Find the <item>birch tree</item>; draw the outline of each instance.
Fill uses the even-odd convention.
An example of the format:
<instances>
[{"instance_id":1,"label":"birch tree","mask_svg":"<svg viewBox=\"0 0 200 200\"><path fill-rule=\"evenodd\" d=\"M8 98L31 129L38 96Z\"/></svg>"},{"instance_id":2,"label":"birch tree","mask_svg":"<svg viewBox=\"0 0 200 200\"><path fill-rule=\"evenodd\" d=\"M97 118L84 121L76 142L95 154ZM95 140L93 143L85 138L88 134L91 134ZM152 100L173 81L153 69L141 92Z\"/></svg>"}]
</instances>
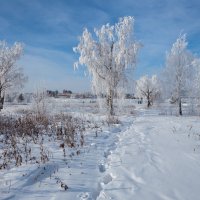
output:
<instances>
[{"instance_id":1,"label":"birch tree","mask_svg":"<svg viewBox=\"0 0 200 200\"><path fill-rule=\"evenodd\" d=\"M194 70L193 69L194 73L194 74L193 78L194 76L193 83L193 90L192 92L193 96L199 99L200 97L200 58L195 58L192 64L193 64Z\"/></svg>"},{"instance_id":2,"label":"birch tree","mask_svg":"<svg viewBox=\"0 0 200 200\"><path fill-rule=\"evenodd\" d=\"M169 53L167 53L166 58L166 62L164 71L163 75L164 85L165 91L172 101L178 103L178 111L181 116L182 114L182 104L181 99L189 95L190 84L192 80L192 69L193 69L192 65L194 58L192 54L187 48L188 43L187 43L185 34L179 36L175 43L173 44L171 49Z\"/></svg>"},{"instance_id":3,"label":"birch tree","mask_svg":"<svg viewBox=\"0 0 200 200\"><path fill-rule=\"evenodd\" d=\"M92 88L97 96L104 94L106 97L108 111L110 115L114 115L114 107L113 102L114 98L117 94L119 88L125 86L127 79L126 69L134 69L136 63L136 59L138 51L141 45L134 40L134 18L129 16L119 19L119 22L114 25L110 25L108 24L104 25L99 29L94 29L95 34L94 38L92 35L87 29L84 30L79 42L78 46L74 48L75 52L80 54L79 60L75 64L76 69L79 65L83 65L87 66L88 71L92 78Z\"/></svg>"},{"instance_id":4,"label":"birch tree","mask_svg":"<svg viewBox=\"0 0 200 200\"><path fill-rule=\"evenodd\" d=\"M147 107L150 107L153 103L153 102L160 94L160 85L158 79L156 75L153 75L153 76L149 78L148 76L144 76L140 78L140 79L136 81L136 96L141 98L145 98L147 101Z\"/></svg>"},{"instance_id":5,"label":"birch tree","mask_svg":"<svg viewBox=\"0 0 200 200\"><path fill-rule=\"evenodd\" d=\"M0 110L3 108L5 93L11 88L18 86L22 86L24 82L27 78L24 75L21 68L19 68L16 64L16 63L20 58L22 54L23 50L23 47L21 43L14 43L14 45L10 47L9 47L5 41L0 41Z\"/></svg>"}]
</instances>

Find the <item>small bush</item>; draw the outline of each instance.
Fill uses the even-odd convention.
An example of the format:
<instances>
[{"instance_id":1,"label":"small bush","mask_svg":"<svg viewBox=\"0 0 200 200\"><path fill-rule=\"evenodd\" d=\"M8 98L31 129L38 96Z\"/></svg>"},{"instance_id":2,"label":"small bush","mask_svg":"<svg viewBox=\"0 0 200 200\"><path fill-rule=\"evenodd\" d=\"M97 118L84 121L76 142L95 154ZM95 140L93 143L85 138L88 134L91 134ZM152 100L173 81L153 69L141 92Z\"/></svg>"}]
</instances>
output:
<instances>
[{"instance_id":1,"label":"small bush","mask_svg":"<svg viewBox=\"0 0 200 200\"><path fill-rule=\"evenodd\" d=\"M65 157L67 153L67 148L74 148L76 152L81 152L76 148L82 147L84 143L84 136L83 134L85 130L83 122L79 119L73 117L69 115L57 115L52 117L45 115L37 115L28 113L22 117L14 118L10 117L0 116L0 169L5 169L11 167L12 165L19 166L23 163L45 163L49 161L51 157L51 153L48 148L49 141L56 143L59 147L63 149L64 155Z\"/></svg>"},{"instance_id":2,"label":"small bush","mask_svg":"<svg viewBox=\"0 0 200 200\"><path fill-rule=\"evenodd\" d=\"M108 116L107 121L108 126L109 125L114 124L121 124L120 120L115 116Z\"/></svg>"}]
</instances>

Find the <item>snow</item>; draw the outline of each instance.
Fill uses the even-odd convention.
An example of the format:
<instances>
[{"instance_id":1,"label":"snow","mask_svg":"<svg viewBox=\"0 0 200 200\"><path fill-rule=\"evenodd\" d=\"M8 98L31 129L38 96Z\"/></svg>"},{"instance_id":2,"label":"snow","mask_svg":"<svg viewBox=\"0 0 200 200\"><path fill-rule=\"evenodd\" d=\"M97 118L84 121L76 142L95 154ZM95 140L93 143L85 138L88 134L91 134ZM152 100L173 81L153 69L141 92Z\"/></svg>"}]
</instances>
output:
<instances>
[{"instance_id":1,"label":"snow","mask_svg":"<svg viewBox=\"0 0 200 200\"><path fill-rule=\"evenodd\" d=\"M143 116L137 118L129 129L120 134L116 150L108 157L109 168L106 172L115 177L110 183L105 185L98 199L146 199L150 200L159 199L167 200L171 199L199 199L199 182L200 172L199 168L200 164L199 157L199 150L193 151L197 144L194 145L195 138L188 136L190 126L195 125L199 127L198 119L191 117L186 118L159 116ZM195 131L190 133L195 135Z\"/></svg>"},{"instance_id":2,"label":"snow","mask_svg":"<svg viewBox=\"0 0 200 200\"><path fill-rule=\"evenodd\" d=\"M118 117L121 123L117 124L109 125L105 123L105 117L103 113L97 113L96 108L96 104L86 100L68 100L57 99L49 106L52 106L52 113L63 111L92 121L101 127L96 134L96 130L88 129L85 135L85 143L79 154L72 157L68 156L64 158L62 155L62 149L56 147L49 143L49 147L52 153L52 157L48 163L38 166L39 165L23 164L22 166L0 171L0 199L18 199L22 200L39 199L73 199L88 200L92 199L103 200L114 199L119 200L123 199L166 200L198 200L200 195L199 185L200 175L200 138L199 133L200 125L198 116L187 116L183 117L160 115L162 112L159 107L146 110L144 105L138 105L132 102L135 109L134 115L130 112L123 113ZM15 106L7 105L3 111L4 115L17 112L21 109L28 109L28 105ZM67 190L61 187L61 183L67 184ZM130 105L127 99L126 106Z\"/></svg>"}]
</instances>

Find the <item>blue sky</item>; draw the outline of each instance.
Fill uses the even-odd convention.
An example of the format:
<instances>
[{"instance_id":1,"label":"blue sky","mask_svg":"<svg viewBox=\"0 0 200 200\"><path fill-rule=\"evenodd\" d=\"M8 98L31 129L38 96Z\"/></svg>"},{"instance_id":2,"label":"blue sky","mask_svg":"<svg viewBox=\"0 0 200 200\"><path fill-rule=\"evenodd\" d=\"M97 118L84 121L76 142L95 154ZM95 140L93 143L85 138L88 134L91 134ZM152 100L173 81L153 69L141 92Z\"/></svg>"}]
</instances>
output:
<instances>
[{"instance_id":1,"label":"blue sky","mask_svg":"<svg viewBox=\"0 0 200 200\"><path fill-rule=\"evenodd\" d=\"M90 90L90 79L84 76L84 70L74 71L73 64L77 59L79 55L74 54L72 48L78 44L78 38L82 33L84 27L86 27L92 32L95 27L99 27L107 23L113 24L117 22L120 17L131 15L135 17L135 33L136 39L142 42L144 46L140 51L138 64L134 75L136 79L143 75L147 74L151 75L159 72L164 65L165 55L181 32L187 33L187 37L189 44L189 49L195 54L200 55L200 0L136 0L98 0L0 0L0 40L6 40L10 45L15 41L19 41L25 43L25 49L23 57L18 64L23 66L25 74L29 76L29 81L26 85L25 90L32 90L36 87L41 84L48 89L57 90L69 89L73 91L86 91Z\"/></svg>"}]
</instances>

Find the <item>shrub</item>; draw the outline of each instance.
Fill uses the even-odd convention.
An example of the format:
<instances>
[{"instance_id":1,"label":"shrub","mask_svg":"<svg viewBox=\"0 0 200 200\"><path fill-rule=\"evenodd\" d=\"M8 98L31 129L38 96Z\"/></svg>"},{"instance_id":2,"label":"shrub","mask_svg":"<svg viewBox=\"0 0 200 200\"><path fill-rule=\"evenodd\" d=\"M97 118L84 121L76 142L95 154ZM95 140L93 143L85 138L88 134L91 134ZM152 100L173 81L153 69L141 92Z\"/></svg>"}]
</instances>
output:
<instances>
[{"instance_id":1,"label":"shrub","mask_svg":"<svg viewBox=\"0 0 200 200\"><path fill-rule=\"evenodd\" d=\"M63 148L64 156L66 155L67 148L74 148L76 152L81 152L76 148L82 147L84 143L84 136L83 134L85 130L83 122L79 119L73 117L69 115L57 115L52 117L42 114L41 115L28 113L21 117L15 118L3 116L0 116L0 169L10 168L12 165L19 166L23 163L44 163L49 161L51 156L51 152L49 151L48 146L49 140L55 143L61 148Z\"/></svg>"}]
</instances>

